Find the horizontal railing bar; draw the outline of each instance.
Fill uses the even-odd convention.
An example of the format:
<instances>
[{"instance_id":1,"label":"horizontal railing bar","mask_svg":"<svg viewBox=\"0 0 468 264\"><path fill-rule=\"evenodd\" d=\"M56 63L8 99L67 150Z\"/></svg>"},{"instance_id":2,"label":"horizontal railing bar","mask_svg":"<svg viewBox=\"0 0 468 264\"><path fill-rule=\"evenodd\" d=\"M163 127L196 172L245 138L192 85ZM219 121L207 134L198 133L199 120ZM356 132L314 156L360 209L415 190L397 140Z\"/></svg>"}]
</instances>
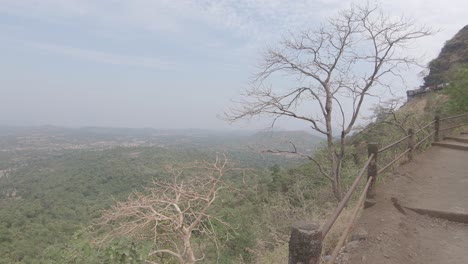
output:
<instances>
[{"instance_id":1,"label":"horizontal railing bar","mask_svg":"<svg viewBox=\"0 0 468 264\"><path fill-rule=\"evenodd\" d=\"M465 116L468 116L468 113L463 113L465 114L461 114L459 115L453 116L442 118L441 117L440 121L443 121L457 118Z\"/></svg>"},{"instance_id":2,"label":"horizontal railing bar","mask_svg":"<svg viewBox=\"0 0 468 264\"><path fill-rule=\"evenodd\" d=\"M364 189L354 210L351 218L347 225L345 230L341 236L331 255L330 259L328 260L327 264L331 264L335 263L335 259L336 259L341 249L341 248L346 240L356 220L358 213L360 210L362 206L368 190L373 179L373 177L369 177L367 181L366 185Z\"/></svg>"},{"instance_id":3,"label":"horizontal railing bar","mask_svg":"<svg viewBox=\"0 0 468 264\"><path fill-rule=\"evenodd\" d=\"M370 163L374 157L374 156L375 155L371 154L363 167L351 186L343 198L339 203L335 209L333 213L321 228L322 236L322 238L326 238L325 237L340 214L343 209L346 205L361 179Z\"/></svg>"},{"instance_id":4,"label":"horizontal railing bar","mask_svg":"<svg viewBox=\"0 0 468 264\"><path fill-rule=\"evenodd\" d=\"M440 128L440 121L444 121L458 118L466 116L468 117L468 113L463 114L441 118L440 119L437 115L433 121L420 128L410 135L408 135L389 145L379 150L376 150L376 146L369 144L369 153L373 150L365 164L362 168L350 187L335 209L332 214L321 227L320 230L322 237L321 244L326 236L349 201L351 196L360 182L366 170L377 155L377 154L387 150L392 147L400 143L414 135L431 126L431 125L435 125L434 130L417 143L412 147L408 148L400 154L383 168L377 171L376 175L371 177L371 172L370 172L364 188L353 211L351 218L347 223L346 227L326 264L333 264L340 252L350 232L354 225L367 193L375 177L393 165L405 155L409 152L415 149L432 136L436 135L435 141L437 141L439 137L439 132L467 125L468 123L461 124L441 129ZM372 168L372 173L375 173L375 163ZM413 146L413 139L408 144Z\"/></svg>"},{"instance_id":5,"label":"horizontal railing bar","mask_svg":"<svg viewBox=\"0 0 468 264\"><path fill-rule=\"evenodd\" d=\"M355 189L373 158L373 154L371 154L366 163L347 192L344 197L340 202L330 218L327 221L321 228L322 235L322 239L324 239L346 205ZM373 179L373 177L369 177L365 187L353 212L352 216L340 238L330 258L327 262L327 264L333 264L346 240L353 226L367 193ZM394 164L412 149L408 148L402 153L384 167L377 172L377 176ZM409 138L412 135L408 135L395 142L379 150L378 153L385 151ZM418 147L423 142L436 133L433 131L416 144L415 143L414 148ZM468 116L468 112L460 115L438 119L441 121L453 119L465 116ZM436 121L434 120L413 133L416 134L434 124ZM443 131L463 126L468 124L462 124L438 130Z\"/></svg>"},{"instance_id":6,"label":"horizontal railing bar","mask_svg":"<svg viewBox=\"0 0 468 264\"><path fill-rule=\"evenodd\" d=\"M383 168L377 172L377 176L378 175L384 171L392 165L407 153L411 150L409 148L404 151L404 152L397 156L394 160L389 163Z\"/></svg>"},{"instance_id":7,"label":"horizontal railing bar","mask_svg":"<svg viewBox=\"0 0 468 264\"><path fill-rule=\"evenodd\" d=\"M442 129L438 130L441 131L445 131L451 129L452 129L463 126L468 125L467 123L463 123L465 124L461 124L449 127Z\"/></svg>"},{"instance_id":8,"label":"horizontal railing bar","mask_svg":"<svg viewBox=\"0 0 468 264\"><path fill-rule=\"evenodd\" d=\"M434 135L435 133L435 131L432 132L425 137L417 143L415 144L414 148L416 148L422 143L430 137Z\"/></svg>"},{"instance_id":9,"label":"horizontal railing bar","mask_svg":"<svg viewBox=\"0 0 468 264\"><path fill-rule=\"evenodd\" d=\"M411 136L409 135L406 136L399 140L379 150L378 149L378 153L380 153L396 145L409 138Z\"/></svg>"},{"instance_id":10,"label":"horizontal railing bar","mask_svg":"<svg viewBox=\"0 0 468 264\"><path fill-rule=\"evenodd\" d=\"M433 121L429 123L424 126L416 131L416 132L413 133L416 134L430 126L434 124L436 122L434 121Z\"/></svg>"}]
</instances>

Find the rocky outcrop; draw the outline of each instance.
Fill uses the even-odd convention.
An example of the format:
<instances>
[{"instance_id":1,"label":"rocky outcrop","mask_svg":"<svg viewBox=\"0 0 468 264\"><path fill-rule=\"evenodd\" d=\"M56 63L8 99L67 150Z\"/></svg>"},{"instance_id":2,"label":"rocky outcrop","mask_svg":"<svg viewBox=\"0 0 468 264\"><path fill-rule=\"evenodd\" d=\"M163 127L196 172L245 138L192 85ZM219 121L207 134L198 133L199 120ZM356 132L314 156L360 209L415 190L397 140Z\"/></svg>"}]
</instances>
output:
<instances>
[{"instance_id":1,"label":"rocky outcrop","mask_svg":"<svg viewBox=\"0 0 468 264\"><path fill-rule=\"evenodd\" d=\"M468 63L468 25L460 30L454 37L446 42L439 55L436 59L432 60L429 64L429 73L424 79L424 87L428 87L430 86L437 85L448 82L455 69L459 65L463 64Z\"/></svg>"}]
</instances>

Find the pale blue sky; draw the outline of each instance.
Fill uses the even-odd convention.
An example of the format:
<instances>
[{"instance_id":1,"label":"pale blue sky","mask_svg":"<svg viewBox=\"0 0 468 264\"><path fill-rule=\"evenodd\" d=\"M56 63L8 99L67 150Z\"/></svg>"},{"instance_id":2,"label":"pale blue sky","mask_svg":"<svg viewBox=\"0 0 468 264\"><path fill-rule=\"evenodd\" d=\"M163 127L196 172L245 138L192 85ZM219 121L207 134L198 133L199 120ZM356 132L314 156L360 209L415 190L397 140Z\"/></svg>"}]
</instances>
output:
<instances>
[{"instance_id":1,"label":"pale blue sky","mask_svg":"<svg viewBox=\"0 0 468 264\"><path fill-rule=\"evenodd\" d=\"M217 118L233 99L237 99L241 90L247 86L263 49L274 44L286 32L315 26L326 17L349 5L349 1L263 0L216 1L104 0L0 0L0 125L114 126L123 127L186 128L259 128L268 122L243 123L232 126ZM413 16L423 23L442 29L441 33L419 43L418 53L426 53L429 60L438 53L443 43L468 22L468 6L464 1L409 1L398 0L382 6L391 14ZM416 78L408 78L408 87L418 85ZM402 94L406 88L402 86L399 90ZM302 125L284 123L294 127Z\"/></svg>"}]
</instances>

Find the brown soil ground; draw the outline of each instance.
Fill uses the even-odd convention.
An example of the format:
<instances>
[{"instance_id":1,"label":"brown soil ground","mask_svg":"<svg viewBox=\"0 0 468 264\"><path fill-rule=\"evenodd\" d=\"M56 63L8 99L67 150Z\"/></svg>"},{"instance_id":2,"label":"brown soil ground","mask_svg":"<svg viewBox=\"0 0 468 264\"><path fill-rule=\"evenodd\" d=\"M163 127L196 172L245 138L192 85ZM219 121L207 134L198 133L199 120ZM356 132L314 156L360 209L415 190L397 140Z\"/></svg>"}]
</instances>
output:
<instances>
[{"instance_id":1,"label":"brown soil ground","mask_svg":"<svg viewBox=\"0 0 468 264\"><path fill-rule=\"evenodd\" d=\"M368 234L366 239L361 241L346 257L346 263L357 264L361 263L376 264L440 264L444 263L459 264L468 264L468 225L449 221L418 214L404 208L405 206L459 213L468 213L468 151L454 150L441 147L433 147L427 151L417 156L414 161L402 166L389 176L377 188L376 205L364 210L356 226L355 231L364 229ZM403 208L404 213L397 209L394 205L395 198Z\"/></svg>"}]
</instances>

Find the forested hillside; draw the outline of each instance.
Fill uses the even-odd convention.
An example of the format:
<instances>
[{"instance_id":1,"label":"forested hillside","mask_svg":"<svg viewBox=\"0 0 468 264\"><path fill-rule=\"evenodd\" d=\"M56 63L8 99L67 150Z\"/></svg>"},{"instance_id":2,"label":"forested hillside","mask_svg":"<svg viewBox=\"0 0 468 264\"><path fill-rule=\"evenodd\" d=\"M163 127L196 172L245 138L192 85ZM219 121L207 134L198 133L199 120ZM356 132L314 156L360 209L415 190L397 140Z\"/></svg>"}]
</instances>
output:
<instances>
[{"instance_id":1,"label":"forested hillside","mask_svg":"<svg viewBox=\"0 0 468 264\"><path fill-rule=\"evenodd\" d=\"M246 260L253 254L246 249L254 248L258 238L255 232L264 232L259 229L252 229L251 216L262 212L262 204L258 201L265 192L285 191L290 183L276 177L280 171L297 166L302 161L296 157L263 155L259 152L261 147L282 147L288 132L282 132L280 138L266 136L256 145L258 134L250 133L227 133L204 131L171 131L107 129L101 128L67 129L56 127L5 127L0 130L1 158L0 192L0 263L93 263L91 254L76 260L73 256L84 249L78 245L87 245L93 240L85 230L102 212L116 201L123 200L134 191L141 191L154 180L169 180L173 177L167 169L170 165L183 165L194 161L211 160L218 154L226 154L234 166L248 170L226 175L226 179L242 189L236 196L216 204L217 210L236 227L229 242L223 250L221 257L227 260L242 254ZM313 148L318 146L319 140L312 137L301 137L299 144ZM267 188L259 192L254 191L260 181ZM73 236L82 232L87 239L75 240ZM120 241L124 244L121 250L125 251L132 247ZM297 133L292 133L289 139L294 141ZM111 254L123 253L117 250Z\"/></svg>"}]
</instances>

